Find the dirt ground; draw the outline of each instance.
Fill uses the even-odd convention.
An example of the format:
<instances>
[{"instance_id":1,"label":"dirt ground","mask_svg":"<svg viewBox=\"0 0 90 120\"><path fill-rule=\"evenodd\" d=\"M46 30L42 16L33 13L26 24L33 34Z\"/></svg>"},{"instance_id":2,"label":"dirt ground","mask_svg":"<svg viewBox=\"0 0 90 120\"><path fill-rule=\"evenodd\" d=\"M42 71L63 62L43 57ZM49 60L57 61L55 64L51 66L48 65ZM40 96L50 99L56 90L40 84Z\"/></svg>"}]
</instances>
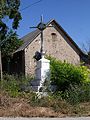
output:
<instances>
[{"instance_id":1,"label":"dirt ground","mask_svg":"<svg viewBox=\"0 0 90 120\"><path fill-rule=\"evenodd\" d=\"M35 107L29 106L31 105L27 103L29 102L24 98L18 98L20 97L14 98L10 97L9 95L3 92L0 92L0 117L11 117L9 116L16 117L37 117L39 116L44 117L42 116L48 117L48 116L52 117L56 117L57 115L58 114L53 111L55 110L50 109L52 108L42 107ZM63 116L63 114L59 115L62 116Z\"/></svg>"},{"instance_id":2,"label":"dirt ground","mask_svg":"<svg viewBox=\"0 0 90 120\"><path fill-rule=\"evenodd\" d=\"M25 101L21 100L15 100L17 101L14 100L11 104L11 101L9 105L9 103L5 103L0 106L0 117L4 116L7 117L11 117L9 116L17 117L15 116L19 117L21 116L24 117L64 117L65 115L61 113L58 113L51 109L52 108L42 107L33 107L26 103ZM3 101L6 102L8 101Z\"/></svg>"},{"instance_id":3,"label":"dirt ground","mask_svg":"<svg viewBox=\"0 0 90 120\"><path fill-rule=\"evenodd\" d=\"M29 105L31 104L27 103L27 101L23 98L14 98L8 97L3 95L3 97L1 94L0 99L0 117L12 117L10 116L15 117L59 117L74 116L90 116L90 103L84 103L80 105L82 107L79 109L74 108L76 109L74 109L68 108L68 110L64 108L64 110L61 109L60 111L56 111L51 107L47 108L49 107L33 107Z\"/></svg>"}]
</instances>

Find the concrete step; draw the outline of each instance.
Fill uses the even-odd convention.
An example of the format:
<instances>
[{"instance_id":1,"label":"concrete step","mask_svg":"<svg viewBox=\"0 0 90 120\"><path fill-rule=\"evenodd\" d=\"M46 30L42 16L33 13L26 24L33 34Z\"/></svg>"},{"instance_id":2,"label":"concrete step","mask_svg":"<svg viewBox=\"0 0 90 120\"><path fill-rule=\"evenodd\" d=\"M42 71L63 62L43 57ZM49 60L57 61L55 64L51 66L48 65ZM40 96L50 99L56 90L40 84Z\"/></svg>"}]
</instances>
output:
<instances>
[{"instance_id":1,"label":"concrete step","mask_svg":"<svg viewBox=\"0 0 90 120\"><path fill-rule=\"evenodd\" d=\"M35 91L36 93L39 89L39 86L31 86L31 90Z\"/></svg>"},{"instance_id":2,"label":"concrete step","mask_svg":"<svg viewBox=\"0 0 90 120\"><path fill-rule=\"evenodd\" d=\"M41 86L43 83L43 81L42 81L38 79L39 80L35 80L31 81L31 85L34 86Z\"/></svg>"}]
</instances>

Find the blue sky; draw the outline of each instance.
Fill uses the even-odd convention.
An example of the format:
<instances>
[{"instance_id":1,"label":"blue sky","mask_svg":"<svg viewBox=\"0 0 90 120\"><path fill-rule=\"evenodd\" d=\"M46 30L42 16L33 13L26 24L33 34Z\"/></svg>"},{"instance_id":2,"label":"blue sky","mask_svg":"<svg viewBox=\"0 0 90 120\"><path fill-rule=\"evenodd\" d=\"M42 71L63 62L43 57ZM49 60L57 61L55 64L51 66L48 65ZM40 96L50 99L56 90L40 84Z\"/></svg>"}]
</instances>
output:
<instances>
[{"instance_id":1,"label":"blue sky","mask_svg":"<svg viewBox=\"0 0 90 120\"><path fill-rule=\"evenodd\" d=\"M17 31L20 38L32 31L29 27L31 26L35 26L39 23L40 19L40 17L43 13L45 23L52 19L55 19L64 29L70 36L78 45L81 49L83 45L83 43L86 44L89 40L90 42L90 0L43 0L40 2L24 10L22 10L22 9L35 2L40 1L38 0L21 0L21 4L20 8L22 11L21 10L22 20L20 22L20 26Z\"/></svg>"}]
</instances>

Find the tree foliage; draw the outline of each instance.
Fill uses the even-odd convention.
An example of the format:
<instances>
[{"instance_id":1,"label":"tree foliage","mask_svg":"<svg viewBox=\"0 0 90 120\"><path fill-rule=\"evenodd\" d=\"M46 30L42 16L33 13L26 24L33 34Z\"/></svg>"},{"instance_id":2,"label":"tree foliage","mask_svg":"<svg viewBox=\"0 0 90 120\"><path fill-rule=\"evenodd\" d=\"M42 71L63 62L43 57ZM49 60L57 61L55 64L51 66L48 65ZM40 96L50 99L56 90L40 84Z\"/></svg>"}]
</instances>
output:
<instances>
[{"instance_id":1,"label":"tree foliage","mask_svg":"<svg viewBox=\"0 0 90 120\"><path fill-rule=\"evenodd\" d=\"M21 41L19 41L18 36L14 30L18 28L19 24L19 22L21 19L21 15L19 11L20 1L21 0L0 0L0 41L6 41L4 42L3 43L1 48L2 52L2 57L5 56L9 56L21 45ZM6 18L10 20L11 20L12 24L12 28L9 28L7 23L5 21Z\"/></svg>"},{"instance_id":2,"label":"tree foliage","mask_svg":"<svg viewBox=\"0 0 90 120\"><path fill-rule=\"evenodd\" d=\"M10 56L14 53L12 52L15 52L16 49L19 48L20 45L22 45L22 40L21 42L18 38L18 34L17 36L16 32L13 32L12 29L9 33L8 31L7 37L6 35L7 39L7 40L2 46L2 57L6 56Z\"/></svg>"},{"instance_id":3,"label":"tree foliage","mask_svg":"<svg viewBox=\"0 0 90 120\"><path fill-rule=\"evenodd\" d=\"M8 31L8 27L4 20L7 16L11 21L12 19L12 27L13 29L17 29L17 28L19 24L19 20L21 20L21 15L19 11L20 1L21 0L0 0L0 39L3 40Z\"/></svg>"}]
</instances>

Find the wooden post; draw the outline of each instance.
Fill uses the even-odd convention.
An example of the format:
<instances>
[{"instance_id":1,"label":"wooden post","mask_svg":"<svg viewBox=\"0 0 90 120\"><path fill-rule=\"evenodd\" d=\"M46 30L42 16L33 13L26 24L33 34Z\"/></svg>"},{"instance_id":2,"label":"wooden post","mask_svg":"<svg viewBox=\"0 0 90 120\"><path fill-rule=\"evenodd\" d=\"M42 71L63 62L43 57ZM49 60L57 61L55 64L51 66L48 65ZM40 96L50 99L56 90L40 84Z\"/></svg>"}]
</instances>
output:
<instances>
[{"instance_id":1,"label":"wooden post","mask_svg":"<svg viewBox=\"0 0 90 120\"><path fill-rule=\"evenodd\" d=\"M3 76L2 73L2 62L1 51L1 45L0 48L0 77L2 81Z\"/></svg>"},{"instance_id":2,"label":"wooden post","mask_svg":"<svg viewBox=\"0 0 90 120\"><path fill-rule=\"evenodd\" d=\"M2 40L4 41L0 41L0 79L2 80L3 79L2 66L2 59L1 52L1 48L2 44L8 40L8 38L6 39ZM1 40L1 36L0 35L0 40Z\"/></svg>"}]
</instances>

